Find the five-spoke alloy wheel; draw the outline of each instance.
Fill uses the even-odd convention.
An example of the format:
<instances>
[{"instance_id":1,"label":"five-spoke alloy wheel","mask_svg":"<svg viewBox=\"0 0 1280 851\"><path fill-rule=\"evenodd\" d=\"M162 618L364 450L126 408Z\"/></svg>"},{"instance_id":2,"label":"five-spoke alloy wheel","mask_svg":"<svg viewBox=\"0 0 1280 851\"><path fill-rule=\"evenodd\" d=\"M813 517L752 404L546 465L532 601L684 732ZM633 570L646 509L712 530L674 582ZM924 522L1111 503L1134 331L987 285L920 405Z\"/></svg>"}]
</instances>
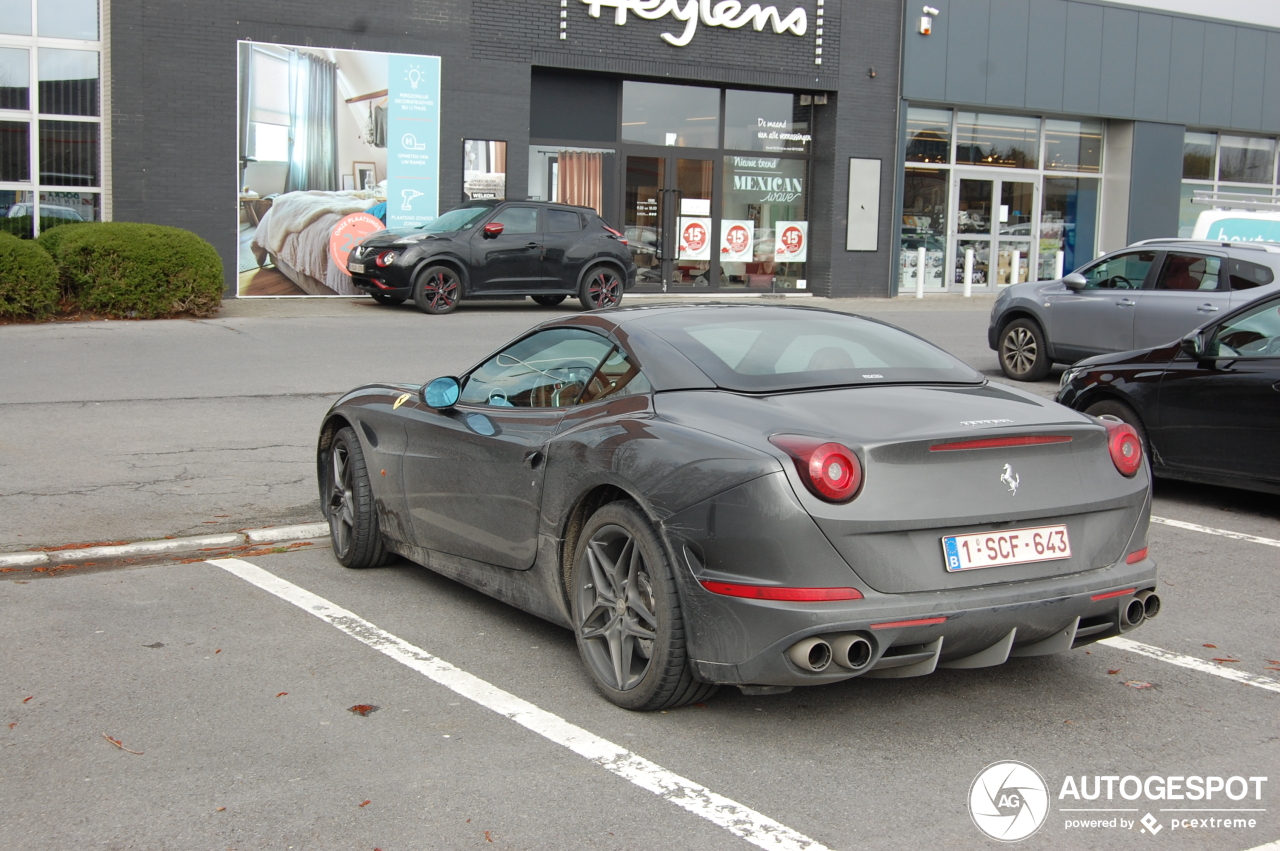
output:
<instances>
[{"instance_id":1,"label":"five-spoke alloy wheel","mask_svg":"<svg viewBox=\"0 0 1280 851\"><path fill-rule=\"evenodd\" d=\"M571 575L571 606L579 650L598 689L615 704L631 710L653 710L670 708L706 698L716 686L695 681L685 650L684 629L678 595L668 559L652 524L632 502L613 502L594 513L581 532Z\"/></svg>"},{"instance_id":2,"label":"five-spoke alloy wheel","mask_svg":"<svg viewBox=\"0 0 1280 851\"><path fill-rule=\"evenodd\" d=\"M420 274L413 289L413 298L418 308L428 314L436 315L450 313L456 308L461 297L461 284L458 274L448 266L431 266Z\"/></svg>"},{"instance_id":3,"label":"five-spoke alloy wheel","mask_svg":"<svg viewBox=\"0 0 1280 851\"><path fill-rule=\"evenodd\" d=\"M597 266L589 271L581 285L579 298L584 308L590 310L615 307L621 302L624 291L624 283L617 273L607 266Z\"/></svg>"},{"instance_id":4,"label":"five-spoke alloy wheel","mask_svg":"<svg viewBox=\"0 0 1280 851\"><path fill-rule=\"evenodd\" d=\"M386 563L389 557L379 528L373 496L361 446L354 430L345 426L334 435L327 451L322 457L325 469L323 508L329 522L333 551L339 562L350 568L374 567Z\"/></svg>"}]
</instances>

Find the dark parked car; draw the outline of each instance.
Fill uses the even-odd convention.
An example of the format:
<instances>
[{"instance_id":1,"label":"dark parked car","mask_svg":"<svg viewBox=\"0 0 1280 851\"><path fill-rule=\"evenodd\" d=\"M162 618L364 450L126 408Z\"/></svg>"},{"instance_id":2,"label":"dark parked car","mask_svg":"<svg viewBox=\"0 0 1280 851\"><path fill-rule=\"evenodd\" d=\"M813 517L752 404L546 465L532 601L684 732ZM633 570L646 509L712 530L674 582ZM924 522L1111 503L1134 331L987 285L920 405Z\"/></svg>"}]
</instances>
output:
<instances>
[{"instance_id":1,"label":"dark parked car","mask_svg":"<svg viewBox=\"0 0 1280 851\"><path fill-rule=\"evenodd\" d=\"M636 268L624 239L589 208L526 201L514 202L473 201L447 212L429 224L416 228L381 231L364 239L349 255L347 267L355 285L383 304L400 304L411 298L422 311L436 315L453 311L462 298L477 296L532 296L537 303L551 307L576 294L587 309L616 306L635 281Z\"/></svg>"},{"instance_id":2,"label":"dark parked car","mask_svg":"<svg viewBox=\"0 0 1280 851\"><path fill-rule=\"evenodd\" d=\"M1124 424L1098 421L1028 393L990 384L972 368L911 334L873 320L823 310L761 306L687 305L585 313L546 321L463 374L417 384L376 384L349 392L324 416L318 447L319 487L337 559L348 567L374 567L395 553L574 631L582 658L599 691L623 708L653 710L704 699L721 683L758 693L857 677L912 677L946 668L999 666L1010 657L1056 654L1133 628L1158 610L1155 565L1148 556L1149 478L1136 432Z\"/></svg>"},{"instance_id":3,"label":"dark parked car","mask_svg":"<svg viewBox=\"0 0 1280 851\"><path fill-rule=\"evenodd\" d=\"M1238 309L1179 340L1159 347L1085 359L1064 373L1057 401L1094 415L1110 415L1130 425L1144 438L1155 475L1280 494L1280 296L1272 296Z\"/></svg>"},{"instance_id":4,"label":"dark parked car","mask_svg":"<svg viewBox=\"0 0 1280 851\"><path fill-rule=\"evenodd\" d=\"M1054 362L1070 363L1093 355L1152 347L1176 340L1220 313L1280 290L1280 245L1163 239L1142 242L1105 256L1056 281L1019 283L1008 287L998 296L990 316L988 345L997 352L1003 373L1014 380L1035 381L1045 378Z\"/></svg>"}]
</instances>

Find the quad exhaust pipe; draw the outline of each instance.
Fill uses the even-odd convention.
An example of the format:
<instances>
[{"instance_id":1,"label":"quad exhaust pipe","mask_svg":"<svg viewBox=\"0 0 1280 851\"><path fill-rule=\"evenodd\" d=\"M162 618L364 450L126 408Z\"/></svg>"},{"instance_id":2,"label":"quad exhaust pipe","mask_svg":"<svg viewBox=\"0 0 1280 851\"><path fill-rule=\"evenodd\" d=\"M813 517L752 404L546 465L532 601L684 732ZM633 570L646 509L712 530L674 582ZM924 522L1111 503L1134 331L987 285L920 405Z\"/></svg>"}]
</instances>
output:
<instances>
[{"instance_id":1,"label":"quad exhaust pipe","mask_svg":"<svg viewBox=\"0 0 1280 851\"><path fill-rule=\"evenodd\" d=\"M1142 601L1144 609L1144 618L1149 619L1156 617L1159 613L1161 608L1161 601L1159 596L1152 590L1145 590L1135 594L1135 599Z\"/></svg>"},{"instance_id":2,"label":"quad exhaust pipe","mask_svg":"<svg viewBox=\"0 0 1280 851\"><path fill-rule=\"evenodd\" d=\"M795 665L803 670L818 673L825 671L834 661L838 666L857 672L861 672L869 667L874 656L874 648L869 638L861 634L853 633L836 636L830 640L816 636L804 639L791 646L787 652L788 657Z\"/></svg>"},{"instance_id":3,"label":"quad exhaust pipe","mask_svg":"<svg viewBox=\"0 0 1280 851\"><path fill-rule=\"evenodd\" d=\"M1121 616L1122 626L1125 630L1139 626L1145 618L1145 607L1143 601L1136 596L1127 600L1121 610Z\"/></svg>"}]
</instances>

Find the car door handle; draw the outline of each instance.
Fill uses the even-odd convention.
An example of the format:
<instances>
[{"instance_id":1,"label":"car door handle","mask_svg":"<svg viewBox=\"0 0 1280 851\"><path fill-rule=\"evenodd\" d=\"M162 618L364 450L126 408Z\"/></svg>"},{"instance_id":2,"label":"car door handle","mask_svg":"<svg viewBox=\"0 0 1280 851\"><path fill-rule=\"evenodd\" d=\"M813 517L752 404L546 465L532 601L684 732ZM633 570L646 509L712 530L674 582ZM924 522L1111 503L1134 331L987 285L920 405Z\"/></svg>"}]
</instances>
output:
<instances>
[{"instance_id":1,"label":"car door handle","mask_svg":"<svg viewBox=\"0 0 1280 851\"><path fill-rule=\"evenodd\" d=\"M539 243L535 242L528 242L525 247L528 249L535 249L539 248Z\"/></svg>"},{"instance_id":2,"label":"car door handle","mask_svg":"<svg viewBox=\"0 0 1280 851\"><path fill-rule=\"evenodd\" d=\"M1218 306L1206 303L1197 307L1197 311L1204 313L1211 313L1220 311Z\"/></svg>"},{"instance_id":3,"label":"car door handle","mask_svg":"<svg viewBox=\"0 0 1280 851\"><path fill-rule=\"evenodd\" d=\"M540 451L534 450L526 453L523 459L524 464L531 469L537 469L542 463L544 459L544 454Z\"/></svg>"},{"instance_id":4,"label":"car door handle","mask_svg":"<svg viewBox=\"0 0 1280 851\"><path fill-rule=\"evenodd\" d=\"M1126 297L1116 302L1115 304L1120 307L1129 307L1134 306L1138 303Z\"/></svg>"}]
</instances>

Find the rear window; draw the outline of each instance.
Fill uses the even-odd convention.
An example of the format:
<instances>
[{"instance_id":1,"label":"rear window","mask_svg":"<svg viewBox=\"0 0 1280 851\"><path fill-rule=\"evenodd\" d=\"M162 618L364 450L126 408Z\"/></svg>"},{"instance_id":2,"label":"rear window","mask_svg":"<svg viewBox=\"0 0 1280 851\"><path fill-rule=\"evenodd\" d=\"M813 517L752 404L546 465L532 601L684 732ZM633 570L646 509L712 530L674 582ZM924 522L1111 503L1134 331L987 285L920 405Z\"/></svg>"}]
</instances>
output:
<instances>
[{"instance_id":1,"label":"rear window","mask_svg":"<svg viewBox=\"0 0 1280 851\"><path fill-rule=\"evenodd\" d=\"M848 385L908 383L982 383L983 376L946 352L908 333L876 321L848 315L798 309L721 308L709 310L674 311L641 323L689 358L720 387L753 393Z\"/></svg>"},{"instance_id":2,"label":"rear window","mask_svg":"<svg viewBox=\"0 0 1280 851\"><path fill-rule=\"evenodd\" d=\"M1274 273L1269 267L1237 259L1231 259L1229 263L1230 279L1230 289L1235 290L1249 289L1269 284L1274 281Z\"/></svg>"},{"instance_id":3,"label":"rear window","mask_svg":"<svg viewBox=\"0 0 1280 851\"><path fill-rule=\"evenodd\" d=\"M546 211L548 232L574 232L582 229L581 218L577 213L570 211L550 209Z\"/></svg>"}]
</instances>

